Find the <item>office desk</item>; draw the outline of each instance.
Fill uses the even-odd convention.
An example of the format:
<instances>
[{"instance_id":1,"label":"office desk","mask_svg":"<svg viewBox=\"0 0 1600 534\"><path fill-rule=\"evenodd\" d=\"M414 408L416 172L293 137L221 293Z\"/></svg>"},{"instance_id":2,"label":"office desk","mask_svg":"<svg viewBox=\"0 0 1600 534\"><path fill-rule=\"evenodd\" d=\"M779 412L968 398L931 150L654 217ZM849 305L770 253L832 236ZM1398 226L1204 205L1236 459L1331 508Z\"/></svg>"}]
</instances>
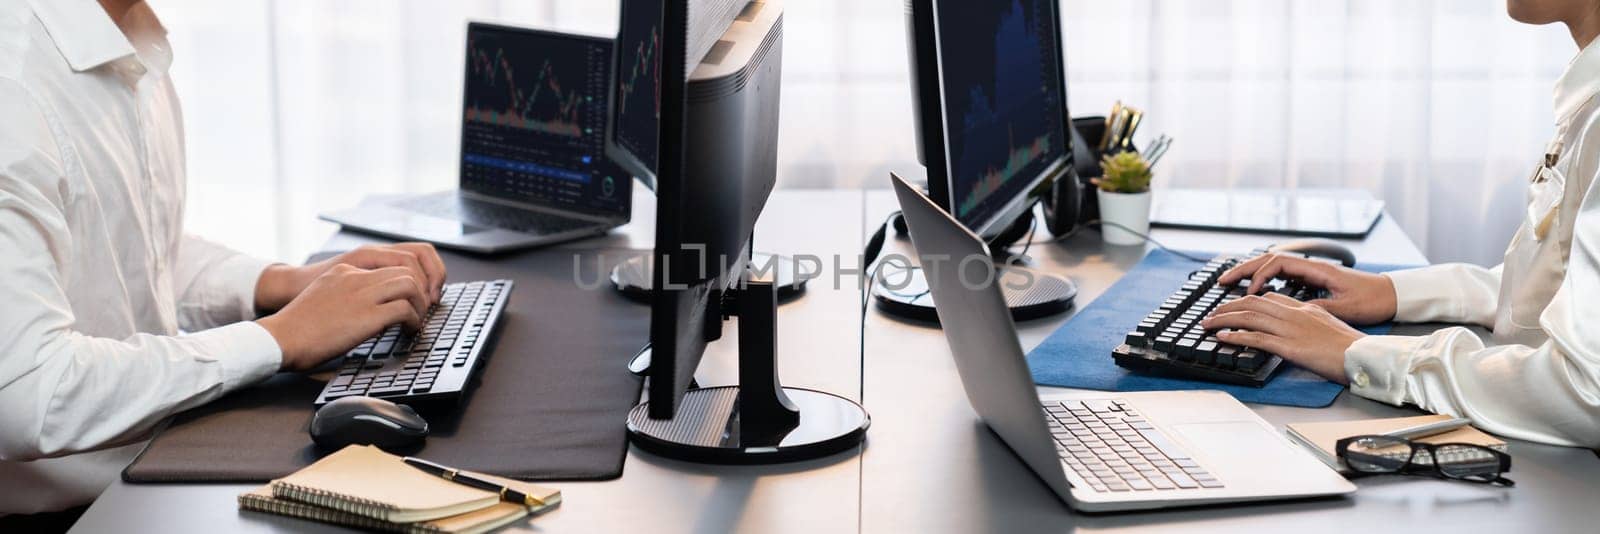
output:
<instances>
[{"instance_id":1,"label":"office desk","mask_svg":"<svg viewBox=\"0 0 1600 534\"><path fill-rule=\"evenodd\" d=\"M556 483L568 498L561 508L527 525L544 532L1040 532L1077 530L1321 532L1336 529L1347 531L1460 532L1463 527L1509 527L1519 532L1591 531L1600 509L1591 504L1600 481L1600 462L1588 451L1512 442L1517 488L1509 491L1416 479L1364 479L1353 498L1087 517L1070 512L982 425L966 403L941 332L926 325L900 322L871 309L863 331L856 312L860 293L850 283L834 288L832 254L845 255L841 267L852 268L864 238L895 205L889 191L783 191L775 193L757 230L758 250L818 255L827 259L825 277L812 281L804 297L780 307L781 366L785 383L823 388L863 401L874 418L864 452L790 466L722 467L685 464L632 451L620 480ZM304 521L236 511L234 498L250 485L135 485L118 482L109 487L73 532L331 532L339 529ZM1060 246L1034 246L1030 253L1042 267L1066 274L1080 285L1079 306L1091 301L1143 256L1143 247L1109 247L1093 232L1085 232ZM1344 393L1330 409L1251 406L1273 423L1414 414ZM1369 238L1352 246L1366 260L1398 263L1423 261L1421 254L1387 217ZM1249 250L1274 239L1262 236L1159 230L1156 238L1185 249ZM565 246L649 248L654 200L636 195L634 223L607 238ZM713 344L699 377L707 384L730 383L735 375L732 338ZM1031 348L1067 319L1068 315L1020 324L1023 346ZM327 248L345 249L368 240L359 235L338 234ZM908 241L890 238L886 250L909 252Z\"/></svg>"},{"instance_id":2,"label":"office desk","mask_svg":"<svg viewBox=\"0 0 1600 534\"><path fill-rule=\"evenodd\" d=\"M862 459L862 531L935 533L1112 531L1119 532L1487 532L1595 532L1600 513L1594 497L1600 486L1600 462L1591 451L1511 441L1515 489L1505 490L1467 484L1397 477L1358 480L1359 491L1349 498L1110 515L1086 515L1070 512L980 420L968 405L945 340L936 327L894 319L874 310L864 323L864 400L874 417L871 442ZM1098 296L1143 257L1146 247L1105 246L1097 232L1085 231L1058 246L1034 246L1029 252L1039 267L1070 277L1079 287L1078 308ZM1248 405L1281 430L1285 423L1415 415L1417 410L1395 408L1344 392L1328 409ZM1387 215L1365 241L1348 243L1363 261L1404 264L1425 262L1423 256ZM1283 238L1256 235L1158 229L1154 238L1183 249L1244 252ZM1018 324L1024 350L1030 350L1069 318L1070 314ZM890 191L868 193L868 219L874 225L897 206ZM884 251L910 252L909 239L889 239ZM1039 387L1041 395L1060 388ZM1407 327L1414 333L1427 328Z\"/></svg>"},{"instance_id":3,"label":"office desk","mask_svg":"<svg viewBox=\"0 0 1600 534\"><path fill-rule=\"evenodd\" d=\"M611 533L731 532L810 533L855 532L858 526L860 456L848 453L810 462L776 466L716 467L667 460L634 450L630 454L620 479L596 482L552 482L565 493L562 506L522 526L540 532ZM238 511L234 498L255 485L205 484L131 484L116 482L96 502L73 529L74 533L129 532L345 532L340 528L266 514ZM802 298L780 305L778 329L781 374L786 384L827 390L859 401L859 312L859 293L853 285L834 289L828 278L813 280ZM855 191L780 191L773 196L756 231L758 250L829 255L855 255L864 243L861 221L862 195ZM634 222L607 237L564 245L569 248L618 247L649 249L653 244L654 200L646 194L635 195ZM736 378L737 325L733 320L725 325L725 338L710 346L696 378L708 385L732 383ZM372 240L360 235L341 233L329 240L327 250L344 250ZM537 298L536 293L518 292L512 298Z\"/></svg>"}]
</instances>

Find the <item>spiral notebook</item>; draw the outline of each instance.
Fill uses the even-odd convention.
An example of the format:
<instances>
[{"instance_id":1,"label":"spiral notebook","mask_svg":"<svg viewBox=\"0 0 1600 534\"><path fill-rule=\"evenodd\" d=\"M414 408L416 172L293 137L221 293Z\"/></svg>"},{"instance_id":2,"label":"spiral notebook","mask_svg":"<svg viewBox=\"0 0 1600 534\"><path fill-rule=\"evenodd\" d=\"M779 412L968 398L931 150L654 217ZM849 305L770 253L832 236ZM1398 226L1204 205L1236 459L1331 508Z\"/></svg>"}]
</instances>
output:
<instances>
[{"instance_id":1,"label":"spiral notebook","mask_svg":"<svg viewBox=\"0 0 1600 534\"><path fill-rule=\"evenodd\" d=\"M290 501L389 523L403 524L450 518L496 506L502 502L497 493L455 483L405 464L401 458L370 446L348 446L293 474L271 482L268 486L274 499ZM469 474L511 487L540 499L546 505L531 512L559 504L561 496L558 490L490 475L462 471Z\"/></svg>"},{"instance_id":2,"label":"spiral notebook","mask_svg":"<svg viewBox=\"0 0 1600 534\"><path fill-rule=\"evenodd\" d=\"M529 508L514 503L502 502L477 510L449 517L412 523L395 523L343 511L275 497L270 486L264 486L256 490L240 495L238 499L240 509L305 519L369 531L392 532L411 534L477 534L495 529L527 516L530 512Z\"/></svg>"}]
</instances>

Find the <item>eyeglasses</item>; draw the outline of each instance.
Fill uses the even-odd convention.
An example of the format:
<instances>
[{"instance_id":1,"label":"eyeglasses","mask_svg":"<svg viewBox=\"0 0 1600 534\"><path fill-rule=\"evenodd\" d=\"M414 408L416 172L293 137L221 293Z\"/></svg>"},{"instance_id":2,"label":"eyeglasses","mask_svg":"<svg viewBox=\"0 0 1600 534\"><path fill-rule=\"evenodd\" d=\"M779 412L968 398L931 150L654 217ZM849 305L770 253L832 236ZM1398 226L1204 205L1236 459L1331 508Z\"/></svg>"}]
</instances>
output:
<instances>
[{"instance_id":1,"label":"eyeglasses","mask_svg":"<svg viewBox=\"0 0 1600 534\"><path fill-rule=\"evenodd\" d=\"M1345 438L1336 442L1336 454L1354 472L1364 474L1401 474L1434 476L1447 479L1512 486L1514 482L1503 477L1511 469L1511 457L1506 453L1478 445L1459 443L1432 444L1412 441L1404 438L1376 435L1365 435Z\"/></svg>"}]
</instances>

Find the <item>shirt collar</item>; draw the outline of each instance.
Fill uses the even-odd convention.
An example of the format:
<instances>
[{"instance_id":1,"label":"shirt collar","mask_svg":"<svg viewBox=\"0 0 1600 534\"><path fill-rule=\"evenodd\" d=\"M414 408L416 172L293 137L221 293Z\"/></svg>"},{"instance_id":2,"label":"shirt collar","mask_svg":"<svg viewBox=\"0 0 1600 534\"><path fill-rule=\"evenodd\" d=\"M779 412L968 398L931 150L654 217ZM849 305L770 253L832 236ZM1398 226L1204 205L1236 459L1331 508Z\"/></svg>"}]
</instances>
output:
<instances>
[{"instance_id":1,"label":"shirt collar","mask_svg":"<svg viewBox=\"0 0 1600 534\"><path fill-rule=\"evenodd\" d=\"M1557 123L1565 121L1578 111L1591 97L1600 92L1600 39L1595 39L1581 50L1577 56L1570 62L1566 70L1556 84L1554 92L1554 110Z\"/></svg>"},{"instance_id":2,"label":"shirt collar","mask_svg":"<svg viewBox=\"0 0 1600 534\"><path fill-rule=\"evenodd\" d=\"M83 72L135 53L134 48L119 28L95 0L27 0L30 6L47 31L58 50L74 71Z\"/></svg>"}]
</instances>

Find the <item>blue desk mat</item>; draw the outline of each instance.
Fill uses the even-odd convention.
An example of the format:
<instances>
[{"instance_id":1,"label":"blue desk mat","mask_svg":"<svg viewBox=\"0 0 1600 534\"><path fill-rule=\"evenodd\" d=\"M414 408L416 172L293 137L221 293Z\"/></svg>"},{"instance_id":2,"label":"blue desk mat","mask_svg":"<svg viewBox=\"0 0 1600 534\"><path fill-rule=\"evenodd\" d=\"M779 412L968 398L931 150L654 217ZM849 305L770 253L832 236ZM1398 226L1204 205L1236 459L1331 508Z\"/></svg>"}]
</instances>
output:
<instances>
[{"instance_id":1,"label":"blue desk mat","mask_svg":"<svg viewBox=\"0 0 1600 534\"><path fill-rule=\"evenodd\" d=\"M1144 316L1156 308L1201 265L1172 253L1158 249L1151 252L1123 277L1030 352L1027 359L1036 384L1110 391L1143 391L1211 389L1226 391L1242 402L1313 408L1327 407L1344 388L1288 362L1265 386L1258 388L1133 373L1115 364L1111 352ZM1408 266L1358 263L1355 268L1370 272L1382 272L1412 267ZM1360 328L1369 335L1380 335L1391 331L1391 323ZM1217 253L1185 252L1193 256L1211 258Z\"/></svg>"}]
</instances>

